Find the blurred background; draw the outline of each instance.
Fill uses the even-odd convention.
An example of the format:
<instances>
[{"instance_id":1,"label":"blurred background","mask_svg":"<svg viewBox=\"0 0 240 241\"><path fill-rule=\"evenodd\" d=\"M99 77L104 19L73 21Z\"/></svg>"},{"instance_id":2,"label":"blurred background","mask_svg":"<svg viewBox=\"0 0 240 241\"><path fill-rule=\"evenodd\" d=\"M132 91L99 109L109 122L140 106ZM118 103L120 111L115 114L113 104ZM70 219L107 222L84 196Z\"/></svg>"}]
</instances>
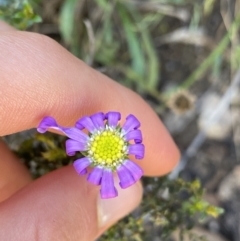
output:
<instances>
[{"instance_id":1,"label":"blurred background","mask_svg":"<svg viewBox=\"0 0 240 241\"><path fill-rule=\"evenodd\" d=\"M37 32L51 37L92 67L140 94L152 107L165 124L182 152L182 158L179 165L167 178L144 178L144 200L139 208L105 234L98 240L169 241L193 241L198 240L221 241L240 241L240 78L240 38L239 34L240 24L240 0L30 0L0 0L0 17L19 29ZM45 136L38 135L35 130L28 131L5 137L10 146L28 167L35 178L64 165L68 165L72 160L65 155L64 146L65 137L60 137L50 133Z\"/></svg>"}]
</instances>

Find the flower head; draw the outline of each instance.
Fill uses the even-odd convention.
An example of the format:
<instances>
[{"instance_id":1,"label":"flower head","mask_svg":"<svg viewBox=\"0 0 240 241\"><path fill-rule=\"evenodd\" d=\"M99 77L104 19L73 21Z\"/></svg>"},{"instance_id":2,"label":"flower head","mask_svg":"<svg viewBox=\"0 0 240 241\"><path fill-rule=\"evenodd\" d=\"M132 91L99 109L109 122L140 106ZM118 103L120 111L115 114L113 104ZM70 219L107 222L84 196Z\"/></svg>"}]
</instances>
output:
<instances>
[{"instance_id":1,"label":"flower head","mask_svg":"<svg viewBox=\"0 0 240 241\"><path fill-rule=\"evenodd\" d=\"M37 129L40 133L44 133L50 128L63 132L69 138L66 142L66 151L69 156L73 156L78 150L85 156L77 160L72 164L79 175L86 175L88 167L93 167L87 178L90 183L97 185L101 185L100 193L102 198L112 198L117 196L117 191L114 185L113 177L113 173L117 172L120 182L119 184L121 188L126 188L132 185L141 178L143 172L140 167L129 159L129 155L134 155L138 159L142 159L144 156L144 145L142 144L142 133L138 128L140 127L140 123L135 116L131 114L127 116L126 120L122 127L118 124L121 118L120 112L109 112L106 114L100 112L90 116L83 117L76 122L75 127L71 127L69 128L58 125L55 119L51 117L44 117ZM88 130L88 134L82 131L84 129Z\"/></svg>"},{"instance_id":2,"label":"flower head","mask_svg":"<svg viewBox=\"0 0 240 241\"><path fill-rule=\"evenodd\" d=\"M170 96L170 97L167 104L168 104L168 106L174 113L179 114L179 115L184 114L193 109L194 107L195 98L188 90L180 89Z\"/></svg>"}]
</instances>

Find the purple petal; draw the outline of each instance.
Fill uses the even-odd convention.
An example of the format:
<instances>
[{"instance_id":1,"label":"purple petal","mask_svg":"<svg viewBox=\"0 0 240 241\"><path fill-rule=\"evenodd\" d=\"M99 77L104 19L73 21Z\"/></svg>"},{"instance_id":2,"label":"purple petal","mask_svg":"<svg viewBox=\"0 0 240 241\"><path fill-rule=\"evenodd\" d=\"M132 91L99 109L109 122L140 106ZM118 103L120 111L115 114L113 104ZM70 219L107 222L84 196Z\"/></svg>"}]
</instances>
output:
<instances>
[{"instance_id":1,"label":"purple petal","mask_svg":"<svg viewBox=\"0 0 240 241\"><path fill-rule=\"evenodd\" d=\"M118 124L118 122L121 118L121 114L118 112L109 112L106 114L106 118L108 122L108 125L111 127L116 127Z\"/></svg>"},{"instance_id":2,"label":"purple petal","mask_svg":"<svg viewBox=\"0 0 240 241\"><path fill-rule=\"evenodd\" d=\"M70 128L65 128L61 127L62 132L71 139L75 140L84 144L87 144L87 142L89 139L88 135L85 134L85 133L74 127Z\"/></svg>"},{"instance_id":3,"label":"purple petal","mask_svg":"<svg viewBox=\"0 0 240 241\"><path fill-rule=\"evenodd\" d=\"M127 133L132 130L136 129L140 127L140 123L136 117L133 115L131 114L127 116L126 121L123 126L122 128L124 133L126 134Z\"/></svg>"},{"instance_id":4,"label":"purple petal","mask_svg":"<svg viewBox=\"0 0 240 241\"><path fill-rule=\"evenodd\" d=\"M90 183L97 185L100 185L101 184L101 180L103 173L103 168L99 167L95 167L89 175L87 179Z\"/></svg>"},{"instance_id":5,"label":"purple petal","mask_svg":"<svg viewBox=\"0 0 240 241\"><path fill-rule=\"evenodd\" d=\"M138 181L143 175L143 171L138 165L133 162L129 160L126 160L123 165L127 168L135 180L136 181Z\"/></svg>"},{"instance_id":6,"label":"purple petal","mask_svg":"<svg viewBox=\"0 0 240 241\"><path fill-rule=\"evenodd\" d=\"M140 130L131 130L133 131L129 131L125 136L125 137L127 141L134 140L136 144L137 143L141 143L142 141L142 134Z\"/></svg>"},{"instance_id":7,"label":"purple petal","mask_svg":"<svg viewBox=\"0 0 240 241\"><path fill-rule=\"evenodd\" d=\"M144 157L144 153L145 149L143 144L132 144L134 145L130 145L128 149L128 154L136 155L134 156L138 159L142 159Z\"/></svg>"},{"instance_id":8,"label":"purple petal","mask_svg":"<svg viewBox=\"0 0 240 241\"><path fill-rule=\"evenodd\" d=\"M73 165L76 171L79 175L84 175L86 172L87 174L87 172L86 168L91 164L88 158L87 157L83 157L85 158L77 159L73 164Z\"/></svg>"},{"instance_id":9,"label":"purple petal","mask_svg":"<svg viewBox=\"0 0 240 241\"><path fill-rule=\"evenodd\" d=\"M49 128L56 129L57 129L58 131L59 127L55 119L51 117L47 116L48 117L43 118L39 125L38 124L37 131L41 133L45 133Z\"/></svg>"},{"instance_id":10,"label":"purple petal","mask_svg":"<svg viewBox=\"0 0 240 241\"><path fill-rule=\"evenodd\" d=\"M102 112L98 112L100 113L97 113L93 115L90 117L93 123L97 130L98 129L103 129L105 125L104 122L105 116Z\"/></svg>"},{"instance_id":11,"label":"purple petal","mask_svg":"<svg viewBox=\"0 0 240 241\"><path fill-rule=\"evenodd\" d=\"M136 181L131 174L127 168L122 165L120 165L117 169L118 177L119 175L120 182L119 184L122 189L124 189L134 184Z\"/></svg>"},{"instance_id":12,"label":"purple petal","mask_svg":"<svg viewBox=\"0 0 240 241\"><path fill-rule=\"evenodd\" d=\"M83 151L87 150L87 145L84 145L84 144L74 140L68 139L66 142L66 151L67 155L71 156L75 155L76 151Z\"/></svg>"},{"instance_id":13,"label":"purple petal","mask_svg":"<svg viewBox=\"0 0 240 241\"><path fill-rule=\"evenodd\" d=\"M83 169L85 170L81 171L79 175L85 175L87 173L87 169Z\"/></svg>"},{"instance_id":14,"label":"purple petal","mask_svg":"<svg viewBox=\"0 0 240 241\"><path fill-rule=\"evenodd\" d=\"M90 132L95 132L93 131L97 129L96 128L94 124L93 123L91 118L87 116L85 116L83 117L76 122L75 126L81 130L85 128L86 129Z\"/></svg>"},{"instance_id":15,"label":"purple petal","mask_svg":"<svg viewBox=\"0 0 240 241\"><path fill-rule=\"evenodd\" d=\"M72 139L80 142L84 144L88 141L89 137L86 134L74 127L70 128L67 128L59 126L54 118L50 117L45 117L40 123L37 129L39 133L45 133L49 128L54 129L62 132L68 137Z\"/></svg>"},{"instance_id":16,"label":"purple petal","mask_svg":"<svg viewBox=\"0 0 240 241\"><path fill-rule=\"evenodd\" d=\"M116 197L118 194L116 188L115 189L113 175L111 170L104 170L101 182L101 191L100 189L101 197L102 199L106 199Z\"/></svg>"}]
</instances>

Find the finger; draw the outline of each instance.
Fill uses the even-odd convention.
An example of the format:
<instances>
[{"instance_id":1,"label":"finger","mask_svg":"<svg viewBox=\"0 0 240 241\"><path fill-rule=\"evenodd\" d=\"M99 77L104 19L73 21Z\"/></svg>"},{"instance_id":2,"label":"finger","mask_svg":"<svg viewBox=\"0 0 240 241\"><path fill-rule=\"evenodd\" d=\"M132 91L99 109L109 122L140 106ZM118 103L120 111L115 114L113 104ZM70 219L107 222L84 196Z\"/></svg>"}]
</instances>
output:
<instances>
[{"instance_id":1,"label":"finger","mask_svg":"<svg viewBox=\"0 0 240 241\"><path fill-rule=\"evenodd\" d=\"M4 142L0 140L0 202L8 198L9 197L18 190L30 182L31 182L31 178L29 173L26 169L23 164L21 164L17 157L14 155L12 153L8 148Z\"/></svg>"},{"instance_id":2,"label":"finger","mask_svg":"<svg viewBox=\"0 0 240 241\"><path fill-rule=\"evenodd\" d=\"M69 166L44 176L26 187L1 204L0 207L0 238L5 241L16 240L38 240L51 241L55 240L60 241L92 241L111 225L135 208L139 203L141 199L142 191L140 184L136 184L129 188L124 190L119 190L119 197L112 199L102 200L98 199L98 187L92 185L85 181L84 177L79 177L75 172L72 167Z\"/></svg>"},{"instance_id":3,"label":"finger","mask_svg":"<svg viewBox=\"0 0 240 241\"><path fill-rule=\"evenodd\" d=\"M31 178L29 173L24 166L25 165L22 165L17 157L13 155L4 142L0 140L0 194L0 202L1 202L9 197L18 190L27 184L31 181ZM0 32L5 31L14 31L15 29L6 23L0 20Z\"/></svg>"},{"instance_id":4,"label":"finger","mask_svg":"<svg viewBox=\"0 0 240 241\"><path fill-rule=\"evenodd\" d=\"M146 175L160 175L169 172L176 164L179 157L179 153L174 143L165 128L151 108L136 94L89 67L81 61L73 56L54 41L41 35L30 33L13 31L15 32L5 32L5 34L0 36L0 47L1 51L0 62L1 69L0 74L0 116L1 122L0 131L0 135L8 134L37 126L42 118L48 114L56 118L61 125L73 125L79 117L101 111L117 110L121 112L124 117L131 113L135 115L140 120L146 149L146 158L139 163L144 169Z\"/></svg>"},{"instance_id":5,"label":"finger","mask_svg":"<svg viewBox=\"0 0 240 241\"><path fill-rule=\"evenodd\" d=\"M13 27L4 22L0 20L0 31L11 31L15 30Z\"/></svg>"}]
</instances>

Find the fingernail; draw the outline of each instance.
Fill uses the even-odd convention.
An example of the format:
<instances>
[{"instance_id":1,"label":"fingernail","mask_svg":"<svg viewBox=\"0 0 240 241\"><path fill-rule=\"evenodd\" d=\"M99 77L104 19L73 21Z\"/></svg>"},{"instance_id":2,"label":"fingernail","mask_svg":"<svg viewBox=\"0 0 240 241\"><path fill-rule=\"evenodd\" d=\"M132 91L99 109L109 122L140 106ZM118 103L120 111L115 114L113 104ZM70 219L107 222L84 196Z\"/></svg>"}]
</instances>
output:
<instances>
[{"instance_id":1,"label":"fingernail","mask_svg":"<svg viewBox=\"0 0 240 241\"><path fill-rule=\"evenodd\" d=\"M118 191L118 195L116 198L106 199L102 199L99 195L98 202L98 214L99 228L100 228L111 225L112 224L128 214L135 208L138 206L141 200L142 196L142 187L140 183L139 182L130 187L126 189L121 189L119 186L119 181L117 177L114 178L115 185Z\"/></svg>"}]
</instances>

